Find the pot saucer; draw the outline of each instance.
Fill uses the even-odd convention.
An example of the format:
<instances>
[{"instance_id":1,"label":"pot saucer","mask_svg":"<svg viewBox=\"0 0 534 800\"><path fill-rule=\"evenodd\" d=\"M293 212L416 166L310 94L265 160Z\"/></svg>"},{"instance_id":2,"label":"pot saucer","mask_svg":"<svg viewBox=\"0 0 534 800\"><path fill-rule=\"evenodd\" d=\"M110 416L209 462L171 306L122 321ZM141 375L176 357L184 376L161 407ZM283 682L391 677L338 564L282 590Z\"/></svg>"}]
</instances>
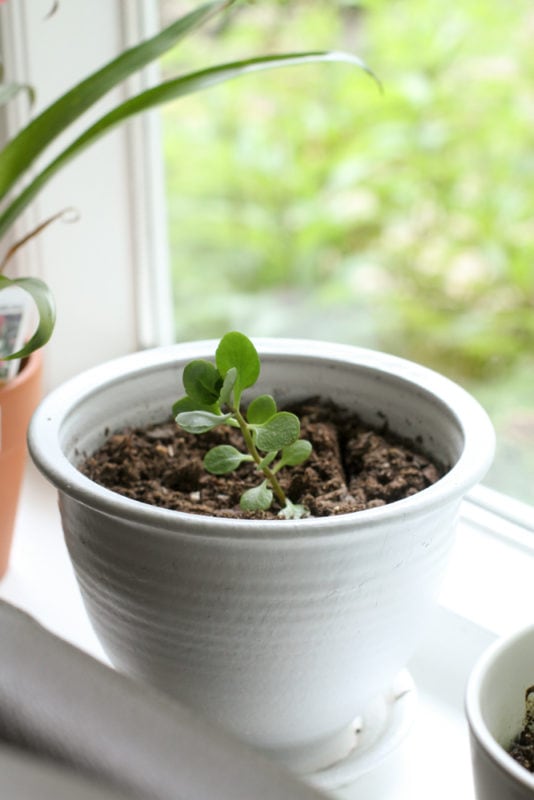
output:
<instances>
[{"instance_id":1,"label":"pot saucer","mask_svg":"<svg viewBox=\"0 0 534 800\"><path fill-rule=\"evenodd\" d=\"M416 691L414 682L408 670L403 670L397 677L389 690L375 698L368 706L363 713L354 723L357 736L356 745L346 757L324 769L302 776L302 780L316 788L328 790L339 788L351 783L364 774L372 770L394 750L407 733L415 716Z\"/></svg>"}]
</instances>

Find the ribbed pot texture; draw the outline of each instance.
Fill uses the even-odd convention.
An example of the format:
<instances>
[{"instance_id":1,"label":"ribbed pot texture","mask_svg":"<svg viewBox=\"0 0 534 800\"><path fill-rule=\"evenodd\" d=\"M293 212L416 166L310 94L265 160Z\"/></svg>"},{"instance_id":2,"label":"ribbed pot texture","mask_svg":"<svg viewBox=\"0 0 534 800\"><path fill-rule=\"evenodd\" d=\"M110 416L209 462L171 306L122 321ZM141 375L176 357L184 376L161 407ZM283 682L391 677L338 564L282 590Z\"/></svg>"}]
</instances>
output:
<instances>
[{"instance_id":1,"label":"ribbed pot texture","mask_svg":"<svg viewBox=\"0 0 534 800\"><path fill-rule=\"evenodd\" d=\"M191 358L212 358L216 343L198 342L136 354L84 373L49 396L36 413L30 431L31 452L37 465L58 488L65 538L89 615L109 658L120 669L163 689L300 772L310 772L343 757L354 744L351 722L371 699L386 691L417 647L432 609L451 544L459 505L465 492L481 478L493 458L494 432L484 410L461 388L433 372L403 360L367 350L308 341L262 340L256 342L263 363L257 393L271 392L280 404L318 394L358 411L368 423L382 425L385 415L393 431L415 438L440 461L453 467L438 483L414 496L381 508L329 518L265 522L210 518L158 509L119 496L91 482L76 470L76 463L104 440L107 430L163 419L181 391L180 371Z\"/></svg>"},{"instance_id":2,"label":"ribbed pot texture","mask_svg":"<svg viewBox=\"0 0 534 800\"><path fill-rule=\"evenodd\" d=\"M17 376L0 388L0 566L0 578L4 576L8 566L12 543L16 515L27 455L26 438L28 425L32 414L40 401L42 362L40 353L35 353L25 364Z\"/></svg>"}]
</instances>

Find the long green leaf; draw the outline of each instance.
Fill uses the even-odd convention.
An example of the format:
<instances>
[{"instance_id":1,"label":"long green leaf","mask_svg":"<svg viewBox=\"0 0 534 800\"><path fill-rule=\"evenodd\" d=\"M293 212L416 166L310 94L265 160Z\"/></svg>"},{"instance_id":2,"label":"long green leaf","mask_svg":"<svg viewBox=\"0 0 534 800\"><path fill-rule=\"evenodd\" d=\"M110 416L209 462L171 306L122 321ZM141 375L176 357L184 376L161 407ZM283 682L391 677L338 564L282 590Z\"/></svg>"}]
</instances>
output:
<instances>
[{"instance_id":1,"label":"long green leaf","mask_svg":"<svg viewBox=\"0 0 534 800\"><path fill-rule=\"evenodd\" d=\"M327 61L343 62L354 65L365 71L378 82L371 70L357 57L349 53L337 52L310 52L297 54L287 54L258 57L216 66L169 80L145 91L121 104L101 118L70 145L35 178L6 209L0 217L0 238L18 216L54 174L75 156L111 129L128 118L138 113L183 96L188 95L245 74L273 68Z\"/></svg>"},{"instance_id":2,"label":"long green leaf","mask_svg":"<svg viewBox=\"0 0 534 800\"><path fill-rule=\"evenodd\" d=\"M6 267L8 263L18 251L34 238L38 236L49 226L59 219L63 219L66 221L73 221L77 219L77 215L74 209L63 209L40 223L21 238L15 241L8 249L0 263L0 273L4 273Z\"/></svg>"},{"instance_id":3,"label":"long green leaf","mask_svg":"<svg viewBox=\"0 0 534 800\"><path fill-rule=\"evenodd\" d=\"M47 108L6 145L0 157L0 200L9 190L30 165L58 135L105 94L129 76L155 60L194 29L202 25L210 17L233 4L237 0L218 0L206 4L176 21L155 36L128 50L79 83Z\"/></svg>"},{"instance_id":4,"label":"long green leaf","mask_svg":"<svg viewBox=\"0 0 534 800\"><path fill-rule=\"evenodd\" d=\"M39 316L39 322L33 335L23 348L7 356L2 354L2 360L7 360L23 358L44 345L50 339L55 323L55 306L52 294L44 282L36 278L26 278L10 279L0 274L0 291L6 287L17 286L28 292L36 304Z\"/></svg>"}]
</instances>

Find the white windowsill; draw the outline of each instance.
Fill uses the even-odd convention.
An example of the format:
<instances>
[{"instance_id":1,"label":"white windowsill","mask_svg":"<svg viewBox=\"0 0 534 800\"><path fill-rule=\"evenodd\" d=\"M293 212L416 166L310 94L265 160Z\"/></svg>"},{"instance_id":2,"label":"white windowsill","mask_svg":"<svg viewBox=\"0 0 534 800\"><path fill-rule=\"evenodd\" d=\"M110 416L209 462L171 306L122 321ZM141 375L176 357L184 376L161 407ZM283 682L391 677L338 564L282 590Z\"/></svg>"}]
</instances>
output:
<instances>
[{"instance_id":1,"label":"white windowsill","mask_svg":"<svg viewBox=\"0 0 534 800\"><path fill-rule=\"evenodd\" d=\"M102 659L106 659L87 618L64 543L55 491L30 462L27 469L20 502L9 570L0 584L0 597L24 609L50 630L84 650Z\"/></svg>"},{"instance_id":2,"label":"white windowsill","mask_svg":"<svg viewBox=\"0 0 534 800\"><path fill-rule=\"evenodd\" d=\"M401 746L378 769L359 779L357 783L336 793L343 800L410 800L430 796L435 800L447 800L451 797L473 798L467 730L463 714L463 697L467 676L476 658L496 635L508 633L531 622L534 603L534 535L534 513L526 506L507 502L502 514L497 513L495 502L500 496L482 489L473 493L473 500L466 501L441 593L438 611L422 646L410 664L410 671L417 685L418 697L416 716L409 734ZM106 659L87 619L63 541L55 492L30 464L27 472L18 519L10 569L0 585L0 596L26 610L52 631L102 660ZM453 768L444 769L444 752Z\"/></svg>"}]
</instances>

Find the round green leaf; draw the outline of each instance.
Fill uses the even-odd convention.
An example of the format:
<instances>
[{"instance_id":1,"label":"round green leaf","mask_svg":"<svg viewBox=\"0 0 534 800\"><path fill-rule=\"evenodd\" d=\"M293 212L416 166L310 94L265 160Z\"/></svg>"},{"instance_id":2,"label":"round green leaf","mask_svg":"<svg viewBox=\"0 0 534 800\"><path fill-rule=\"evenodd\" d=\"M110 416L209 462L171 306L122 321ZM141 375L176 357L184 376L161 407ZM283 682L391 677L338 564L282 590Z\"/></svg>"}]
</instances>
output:
<instances>
[{"instance_id":1,"label":"round green leaf","mask_svg":"<svg viewBox=\"0 0 534 800\"><path fill-rule=\"evenodd\" d=\"M243 389L252 386L259 377L260 369L259 357L253 344L244 334L237 332L230 332L222 338L217 348L215 357L217 368L221 375L225 376L230 369L235 368L237 372L235 391L238 399Z\"/></svg>"},{"instance_id":2,"label":"round green leaf","mask_svg":"<svg viewBox=\"0 0 534 800\"><path fill-rule=\"evenodd\" d=\"M289 412L279 412L272 417L263 425L256 427L256 437L255 441L258 448L263 451L267 452L280 450L296 441L300 433L300 422L297 416Z\"/></svg>"},{"instance_id":3,"label":"round green leaf","mask_svg":"<svg viewBox=\"0 0 534 800\"><path fill-rule=\"evenodd\" d=\"M262 424L268 421L277 411L276 403L273 397L269 395L261 395L250 402L247 411L247 419L250 424Z\"/></svg>"},{"instance_id":4,"label":"round green leaf","mask_svg":"<svg viewBox=\"0 0 534 800\"><path fill-rule=\"evenodd\" d=\"M265 481L261 485L248 490L240 497L240 505L243 510L253 511L260 510L266 510L271 506L273 498L273 493L267 486Z\"/></svg>"},{"instance_id":5,"label":"round green leaf","mask_svg":"<svg viewBox=\"0 0 534 800\"><path fill-rule=\"evenodd\" d=\"M217 369L210 363L204 360L195 360L186 365L183 375L183 382L187 395L194 401L208 405L216 403L218 401L223 381Z\"/></svg>"},{"instance_id":6,"label":"round green leaf","mask_svg":"<svg viewBox=\"0 0 534 800\"><path fill-rule=\"evenodd\" d=\"M217 475L222 475L230 472L239 467L242 462L251 460L251 456L242 453L232 446L228 445L219 445L207 452L203 460L204 466L208 472Z\"/></svg>"},{"instance_id":7,"label":"round green leaf","mask_svg":"<svg viewBox=\"0 0 534 800\"><path fill-rule=\"evenodd\" d=\"M284 465L292 466L296 466L304 462L310 455L312 451L312 444L308 441L303 439L300 439L283 448L282 453L282 460Z\"/></svg>"},{"instance_id":8,"label":"round green leaf","mask_svg":"<svg viewBox=\"0 0 534 800\"><path fill-rule=\"evenodd\" d=\"M186 431L193 434L200 434L210 430L226 421L232 415L228 414L216 414L211 412L199 410L180 412L175 419L176 423Z\"/></svg>"}]
</instances>

